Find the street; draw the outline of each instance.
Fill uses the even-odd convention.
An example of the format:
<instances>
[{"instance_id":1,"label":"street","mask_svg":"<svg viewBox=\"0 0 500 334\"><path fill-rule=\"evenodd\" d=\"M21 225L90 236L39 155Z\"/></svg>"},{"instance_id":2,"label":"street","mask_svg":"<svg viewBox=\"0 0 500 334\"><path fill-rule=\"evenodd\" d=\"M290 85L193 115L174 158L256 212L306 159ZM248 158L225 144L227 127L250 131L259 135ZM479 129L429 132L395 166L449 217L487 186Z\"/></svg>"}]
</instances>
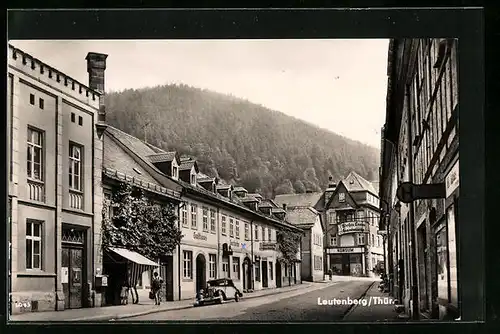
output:
<instances>
[{"instance_id":1,"label":"street","mask_svg":"<svg viewBox=\"0 0 500 334\"><path fill-rule=\"evenodd\" d=\"M349 281L344 281L318 289L310 288L303 290L286 292L279 294L249 299L242 298L239 302L230 301L221 305L212 305L181 310L160 312L131 318L119 319L119 321L145 321L206 320L210 321L223 319L234 321L333 321L342 320L349 309L351 305L318 305L318 300L339 299L343 300L360 298L372 284L374 281L353 279Z\"/></svg>"}]
</instances>

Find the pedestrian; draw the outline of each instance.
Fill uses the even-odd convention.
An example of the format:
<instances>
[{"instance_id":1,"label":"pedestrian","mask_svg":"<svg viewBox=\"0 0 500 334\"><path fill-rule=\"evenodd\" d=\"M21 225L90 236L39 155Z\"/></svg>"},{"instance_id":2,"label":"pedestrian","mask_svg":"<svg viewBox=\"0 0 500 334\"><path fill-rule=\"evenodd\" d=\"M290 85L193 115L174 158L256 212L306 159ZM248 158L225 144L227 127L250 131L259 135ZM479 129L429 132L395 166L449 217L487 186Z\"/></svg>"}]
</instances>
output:
<instances>
[{"instance_id":1,"label":"pedestrian","mask_svg":"<svg viewBox=\"0 0 500 334\"><path fill-rule=\"evenodd\" d=\"M160 292L163 281L161 277L159 276L158 272L154 272L153 276L154 276L152 283L152 290L154 297L155 301L155 305L160 305L161 299Z\"/></svg>"},{"instance_id":2,"label":"pedestrian","mask_svg":"<svg viewBox=\"0 0 500 334\"><path fill-rule=\"evenodd\" d=\"M329 280L331 281L332 280L333 270L331 268L328 270Z\"/></svg>"},{"instance_id":3,"label":"pedestrian","mask_svg":"<svg viewBox=\"0 0 500 334\"><path fill-rule=\"evenodd\" d=\"M138 304L139 300L139 298L137 290L137 280L134 280L130 266L128 269L128 286L132 299L133 304Z\"/></svg>"}]
</instances>

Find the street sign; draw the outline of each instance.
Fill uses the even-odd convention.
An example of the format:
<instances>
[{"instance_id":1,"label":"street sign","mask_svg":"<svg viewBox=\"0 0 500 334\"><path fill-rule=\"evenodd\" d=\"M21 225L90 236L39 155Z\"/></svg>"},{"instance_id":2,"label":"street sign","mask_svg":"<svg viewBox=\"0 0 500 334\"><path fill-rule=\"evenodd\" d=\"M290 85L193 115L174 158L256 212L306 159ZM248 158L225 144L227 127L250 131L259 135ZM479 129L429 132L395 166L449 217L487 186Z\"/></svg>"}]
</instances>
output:
<instances>
[{"instance_id":1,"label":"street sign","mask_svg":"<svg viewBox=\"0 0 500 334\"><path fill-rule=\"evenodd\" d=\"M401 202L405 203L409 203L419 199L445 198L446 194L446 190L445 183L429 184L422 184L418 185L408 182L403 182L398 188L396 193L397 197Z\"/></svg>"}]
</instances>

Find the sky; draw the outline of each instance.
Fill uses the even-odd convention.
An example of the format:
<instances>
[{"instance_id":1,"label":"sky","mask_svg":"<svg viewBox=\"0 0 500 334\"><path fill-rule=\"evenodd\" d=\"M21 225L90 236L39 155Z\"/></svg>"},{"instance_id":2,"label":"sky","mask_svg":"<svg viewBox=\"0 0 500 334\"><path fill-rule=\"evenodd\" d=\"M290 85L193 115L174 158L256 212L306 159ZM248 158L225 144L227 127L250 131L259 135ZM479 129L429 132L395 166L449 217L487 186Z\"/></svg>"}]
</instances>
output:
<instances>
[{"instance_id":1,"label":"sky","mask_svg":"<svg viewBox=\"0 0 500 334\"><path fill-rule=\"evenodd\" d=\"M387 62L389 39L360 39L356 40L336 39L296 39L292 40L118 40L10 41L9 43L83 83L89 83L85 58L88 52L96 52L108 54L105 76L105 88L107 92L178 83L232 95L303 120L341 135L380 149L380 130L385 120L385 107L387 84Z\"/></svg>"}]
</instances>

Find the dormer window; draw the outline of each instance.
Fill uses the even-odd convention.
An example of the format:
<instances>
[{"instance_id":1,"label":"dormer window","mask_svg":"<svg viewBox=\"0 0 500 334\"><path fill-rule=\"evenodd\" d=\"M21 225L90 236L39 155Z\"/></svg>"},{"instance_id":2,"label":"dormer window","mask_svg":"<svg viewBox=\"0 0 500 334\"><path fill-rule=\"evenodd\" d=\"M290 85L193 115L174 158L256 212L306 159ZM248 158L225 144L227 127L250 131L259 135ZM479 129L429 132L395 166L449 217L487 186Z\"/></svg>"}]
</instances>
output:
<instances>
[{"instance_id":1,"label":"dormer window","mask_svg":"<svg viewBox=\"0 0 500 334\"><path fill-rule=\"evenodd\" d=\"M173 166L172 169L172 177L175 179L179 178L178 177L178 168L177 166Z\"/></svg>"},{"instance_id":2,"label":"dormer window","mask_svg":"<svg viewBox=\"0 0 500 334\"><path fill-rule=\"evenodd\" d=\"M191 174L191 184L195 185L196 183L196 176L195 174Z\"/></svg>"}]
</instances>

